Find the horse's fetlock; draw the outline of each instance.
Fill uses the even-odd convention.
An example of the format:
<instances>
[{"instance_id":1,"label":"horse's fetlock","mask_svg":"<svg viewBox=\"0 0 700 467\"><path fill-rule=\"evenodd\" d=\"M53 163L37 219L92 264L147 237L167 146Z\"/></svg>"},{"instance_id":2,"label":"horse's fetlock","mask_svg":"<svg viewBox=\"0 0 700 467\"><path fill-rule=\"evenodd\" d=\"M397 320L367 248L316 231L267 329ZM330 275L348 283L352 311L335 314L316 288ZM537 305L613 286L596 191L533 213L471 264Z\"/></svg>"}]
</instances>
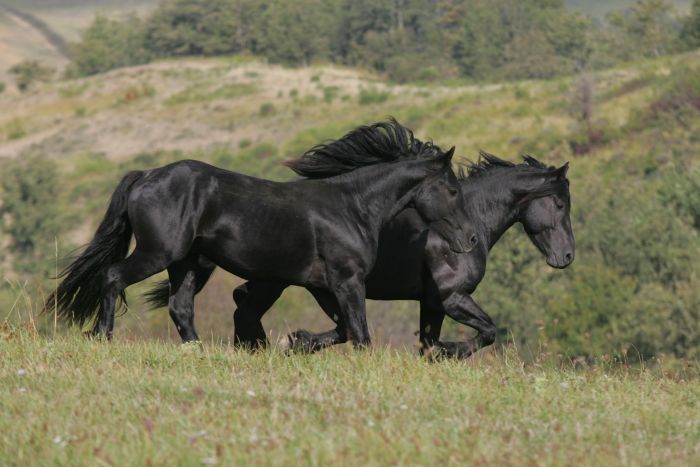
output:
<instances>
[{"instance_id":1,"label":"horse's fetlock","mask_svg":"<svg viewBox=\"0 0 700 467\"><path fill-rule=\"evenodd\" d=\"M483 346L487 346L493 344L496 338L496 326L491 326L481 331L479 335Z\"/></svg>"}]
</instances>

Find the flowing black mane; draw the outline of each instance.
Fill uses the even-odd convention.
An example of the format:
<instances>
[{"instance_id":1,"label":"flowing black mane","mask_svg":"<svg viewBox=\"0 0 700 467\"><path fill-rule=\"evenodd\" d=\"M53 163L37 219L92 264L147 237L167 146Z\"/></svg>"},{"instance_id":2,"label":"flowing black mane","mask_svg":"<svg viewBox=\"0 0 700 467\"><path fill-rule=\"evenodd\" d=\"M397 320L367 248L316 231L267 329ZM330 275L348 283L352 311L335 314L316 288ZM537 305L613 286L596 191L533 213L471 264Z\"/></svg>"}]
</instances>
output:
<instances>
[{"instance_id":1,"label":"flowing black mane","mask_svg":"<svg viewBox=\"0 0 700 467\"><path fill-rule=\"evenodd\" d=\"M556 167L547 165L528 155L522 155L524 163L518 164L504 160L492 154L480 150L478 162L467 164L466 173L466 179L478 179L488 174L504 173L500 169L518 169L532 173L540 172L549 175L555 174L558 170ZM568 190L569 182L566 177L548 177L544 183L537 188L521 192L519 202L524 203L528 202L534 199L548 196L556 194L565 194L568 198ZM465 177L463 170L460 170L461 178Z\"/></svg>"},{"instance_id":2,"label":"flowing black mane","mask_svg":"<svg viewBox=\"0 0 700 467\"><path fill-rule=\"evenodd\" d=\"M414 137L413 131L403 126L395 118L391 118L386 122L379 122L371 125L358 127L339 139L328 143L315 146L297 159L286 161L285 165L301 176L314 179L330 177L349 172L361 167L402 159L425 158L436 157L442 153L439 147L430 142L424 142Z\"/></svg>"},{"instance_id":3,"label":"flowing black mane","mask_svg":"<svg viewBox=\"0 0 700 467\"><path fill-rule=\"evenodd\" d=\"M480 150L478 162L467 164L467 175L471 177L477 177L488 172L492 169L502 167L508 168L515 167L516 164L502 159L492 154L481 151Z\"/></svg>"}]
</instances>

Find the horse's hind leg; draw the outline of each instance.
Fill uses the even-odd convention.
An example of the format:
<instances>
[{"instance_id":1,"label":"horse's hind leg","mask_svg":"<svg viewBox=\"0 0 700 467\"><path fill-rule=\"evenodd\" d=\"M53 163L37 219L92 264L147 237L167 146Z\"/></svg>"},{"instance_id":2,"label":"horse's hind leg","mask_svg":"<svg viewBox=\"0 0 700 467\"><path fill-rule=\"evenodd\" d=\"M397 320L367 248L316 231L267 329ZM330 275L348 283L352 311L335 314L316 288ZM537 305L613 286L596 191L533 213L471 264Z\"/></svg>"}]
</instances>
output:
<instances>
[{"instance_id":1,"label":"horse's hind leg","mask_svg":"<svg viewBox=\"0 0 700 467\"><path fill-rule=\"evenodd\" d=\"M274 304L286 287L286 285L275 282L268 282L250 281L236 288L233 293L233 298L237 308L234 312L234 345L252 349L265 347L267 343L267 337L261 321L262 317Z\"/></svg>"},{"instance_id":2,"label":"horse's hind leg","mask_svg":"<svg viewBox=\"0 0 700 467\"><path fill-rule=\"evenodd\" d=\"M194 296L204 285L213 271L215 266L205 258L194 255L188 257L181 261L172 263L168 268L170 285L169 308L169 313L183 342L199 341L195 328L194 321Z\"/></svg>"},{"instance_id":3,"label":"horse's hind leg","mask_svg":"<svg viewBox=\"0 0 700 467\"><path fill-rule=\"evenodd\" d=\"M445 315L441 304L432 304L431 301L424 298L420 302L420 328L419 332L420 348L421 355L429 354L434 346L438 344Z\"/></svg>"},{"instance_id":4,"label":"horse's hind leg","mask_svg":"<svg viewBox=\"0 0 700 467\"><path fill-rule=\"evenodd\" d=\"M319 305L329 318L335 322L337 326L335 329L325 332L315 334L304 330L298 330L287 335L288 343L293 350L308 353L312 353L331 346L347 342L347 333L344 320L341 317L341 312L339 303L335 296L331 293L322 289L314 289L308 288L309 292L313 295Z\"/></svg>"},{"instance_id":5,"label":"horse's hind leg","mask_svg":"<svg viewBox=\"0 0 700 467\"><path fill-rule=\"evenodd\" d=\"M169 259L160 252L155 253L142 250L137 248L125 259L110 266L103 279L102 286L102 298L98 318L93 331L93 335L111 338L114 326L115 306L117 298L128 286L141 281L165 269L168 265Z\"/></svg>"}]
</instances>

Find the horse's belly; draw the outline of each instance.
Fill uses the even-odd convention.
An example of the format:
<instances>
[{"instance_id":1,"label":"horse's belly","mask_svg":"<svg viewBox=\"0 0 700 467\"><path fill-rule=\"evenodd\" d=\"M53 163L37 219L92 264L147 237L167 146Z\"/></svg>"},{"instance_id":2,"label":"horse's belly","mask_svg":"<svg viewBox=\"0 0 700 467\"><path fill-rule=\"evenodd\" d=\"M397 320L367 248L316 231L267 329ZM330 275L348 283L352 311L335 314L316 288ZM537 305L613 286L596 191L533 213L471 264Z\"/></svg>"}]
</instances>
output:
<instances>
[{"instance_id":1,"label":"horse's belly","mask_svg":"<svg viewBox=\"0 0 700 467\"><path fill-rule=\"evenodd\" d=\"M248 280L277 280L294 284L303 284L311 268L314 247L308 242L296 242L268 240L261 238L243 238L214 238L202 242L202 249L207 257L220 267L238 276Z\"/></svg>"}]
</instances>

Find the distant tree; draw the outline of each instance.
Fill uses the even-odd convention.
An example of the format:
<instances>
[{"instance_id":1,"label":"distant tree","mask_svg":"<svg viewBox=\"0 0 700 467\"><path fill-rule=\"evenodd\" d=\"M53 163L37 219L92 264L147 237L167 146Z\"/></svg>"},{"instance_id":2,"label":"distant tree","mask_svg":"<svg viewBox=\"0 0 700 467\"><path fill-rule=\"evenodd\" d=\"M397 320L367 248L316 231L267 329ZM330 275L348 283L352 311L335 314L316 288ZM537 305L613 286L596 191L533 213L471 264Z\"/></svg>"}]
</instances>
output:
<instances>
[{"instance_id":1,"label":"distant tree","mask_svg":"<svg viewBox=\"0 0 700 467\"><path fill-rule=\"evenodd\" d=\"M297 0L293 2L286 0L272 0L266 10L259 19L259 25L256 37L256 51L276 62L307 65L315 59L329 59L331 55L331 39L337 32L336 15L333 6L333 2L326 0Z\"/></svg>"},{"instance_id":2,"label":"distant tree","mask_svg":"<svg viewBox=\"0 0 700 467\"><path fill-rule=\"evenodd\" d=\"M547 14L543 25L543 29L556 54L567 62L567 68L572 71L579 72L587 67L590 61L593 47L591 43L591 36L588 34L591 29L591 21L583 15L576 13L558 11Z\"/></svg>"},{"instance_id":3,"label":"distant tree","mask_svg":"<svg viewBox=\"0 0 700 467\"><path fill-rule=\"evenodd\" d=\"M131 66L148 62L153 57L146 48L143 21L133 15L122 21L110 19L104 16L98 15L93 22L83 34L80 42L74 47L73 62L67 73L73 75L83 76L96 74L120 67Z\"/></svg>"},{"instance_id":4,"label":"distant tree","mask_svg":"<svg viewBox=\"0 0 700 467\"><path fill-rule=\"evenodd\" d=\"M629 9L611 13L607 17L608 22L611 26L620 36L618 53L628 55L620 57L624 59L634 58L638 56L645 57L657 57L673 50L676 34L674 33L673 6L669 0L639 0Z\"/></svg>"},{"instance_id":5,"label":"distant tree","mask_svg":"<svg viewBox=\"0 0 700 467\"><path fill-rule=\"evenodd\" d=\"M694 0L692 4L690 14L686 19L683 26L681 34L681 38L688 47L695 48L700 47L700 0Z\"/></svg>"},{"instance_id":6,"label":"distant tree","mask_svg":"<svg viewBox=\"0 0 700 467\"><path fill-rule=\"evenodd\" d=\"M34 82L45 82L51 79L55 71L52 67L46 66L35 60L28 60L15 65L8 70L10 74L14 75L17 86L20 91L25 91L29 89Z\"/></svg>"},{"instance_id":7,"label":"distant tree","mask_svg":"<svg viewBox=\"0 0 700 467\"><path fill-rule=\"evenodd\" d=\"M203 55L214 55L239 52L241 42L246 43L237 32L242 26L236 13L240 11L239 2L232 0L169 0L156 9L146 24L145 39L149 50L156 56ZM269 3L263 0L262 4Z\"/></svg>"},{"instance_id":8,"label":"distant tree","mask_svg":"<svg viewBox=\"0 0 700 467\"><path fill-rule=\"evenodd\" d=\"M543 32L536 30L516 34L510 43L504 48L503 56L505 63L503 67L503 73L507 78L516 79L534 79L549 78L558 74L568 71L565 60L557 54L552 44L548 41L546 36Z\"/></svg>"},{"instance_id":9,"label":"distant tree","mask_svg":"<svg viewBox=\"0 0 700 467\"><path fill-rule=\"evenodd\" d=\"M10 237L10 253L13 258L14 268L18 273L31 274L48 270L49 260L53 255L54 247L54 238L59 235L60 225L58 221L57 206L58 190L56 181L58 177L56 163L42 158L31 158L21 161L5 162L0 180L0 188L2 192L2 199L0 207L1 230Z\"/></svg>"}]
</instances>

